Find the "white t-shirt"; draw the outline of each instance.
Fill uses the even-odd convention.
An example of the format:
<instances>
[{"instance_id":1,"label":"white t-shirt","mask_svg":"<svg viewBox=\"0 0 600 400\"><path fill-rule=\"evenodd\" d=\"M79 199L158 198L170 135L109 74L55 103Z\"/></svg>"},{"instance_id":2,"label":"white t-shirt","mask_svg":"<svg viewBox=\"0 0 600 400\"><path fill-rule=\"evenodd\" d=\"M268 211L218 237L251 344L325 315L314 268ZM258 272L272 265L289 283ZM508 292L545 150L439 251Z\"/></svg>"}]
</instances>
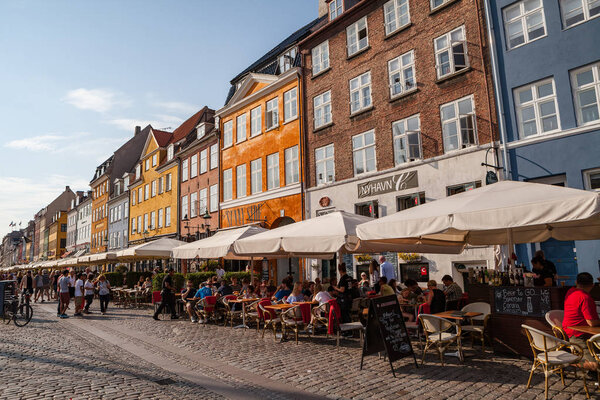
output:
<instances>
[{"instance_id":1,"label":"white t-shirt","mask_svg":"<svg viewBox=\"0 0 600 400\"><path fill-rule=\"evenodd\" d=\"M327 291L322 291L318 293L315 296L314 300L319 302L319 305L321 305L328 302L329 300L333 299Z\"/></svg>"},{"instance_id":2,"label":"white t-shirt","mask_svg":"<svg viewBox=\"0 0 600 400\"><path fill-rule=\"evenodd\" d=\"M77 279L75 285L75 297L82 297L83 295L83 289L84 283L82 279Z\"/></svg>"},{"instance_id":3,"label":"white t-shirt","mask_svg":"<svg viewBox=\"0 0 600 400\"><path fill-rule=\"evenodd\" d=\"M84 286L85 288L85 294L86 296L95 294L94 293L94 289L95 287L94 285L90 280L86 281Z\"/></svg>"}]
</instances>

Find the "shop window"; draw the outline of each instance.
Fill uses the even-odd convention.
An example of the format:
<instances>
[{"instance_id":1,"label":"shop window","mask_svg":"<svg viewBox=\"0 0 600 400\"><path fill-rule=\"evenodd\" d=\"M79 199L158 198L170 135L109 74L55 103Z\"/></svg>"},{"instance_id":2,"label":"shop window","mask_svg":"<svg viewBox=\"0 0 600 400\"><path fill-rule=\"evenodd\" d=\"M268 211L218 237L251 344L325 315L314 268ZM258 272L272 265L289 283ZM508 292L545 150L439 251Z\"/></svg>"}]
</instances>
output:
<instances>
[{"instance_id":1,"label":"shop window","mask_svg":"<svg viewBox=\"0 0 600 400\"><path fill-rule=\"evenodd\" d=\"M425 192L420 192L409 195L405 196L398 196L396 200L397 206L397 211L400 211L414 207L425 203Z\"/></svg>"},{"instance_id":2,"label":"shop window","mask_svg":"<svg viewBox=\"0 0 600 400\"><path fill-rule=\"evenodd\" d=\"M402 283L408 279L412 279L418 282L429 282L429 263L411 263L409 264L400 264L400 276Z\"/></svg>"},{"instance_id":3,"label":"shop window","mask_svg":"<svg viewBox=\"0 0 600 400\"><path fill-rule=\"evenodd\" d=\"M366 216L374 218L378 218L378 201L376 200L375 200L363 203L355 204L355 214Z\"/></svg>"},{"instance_id":4,"label":"shop window","mask_svg":"<svg viewBox=\"0 0 600 400\"><path fill-rule=\"evenodd\" d=\"M473 190L473 189L481 187L481 181L474 181L476 182L471 182L447 187L447 196L451 196L457 194L467 191Z\"/></svg>"}]
</instances>

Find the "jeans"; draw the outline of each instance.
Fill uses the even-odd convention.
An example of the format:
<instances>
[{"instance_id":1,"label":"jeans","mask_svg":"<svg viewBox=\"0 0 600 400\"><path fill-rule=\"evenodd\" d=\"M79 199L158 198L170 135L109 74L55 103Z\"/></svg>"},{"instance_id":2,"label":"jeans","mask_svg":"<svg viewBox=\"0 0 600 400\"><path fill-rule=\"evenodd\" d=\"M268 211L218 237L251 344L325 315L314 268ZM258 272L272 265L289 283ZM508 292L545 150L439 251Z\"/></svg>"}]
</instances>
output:
<instances>
[{"instance_id":1,"label":"jeans","mask_svg":"<svg viewBox=\"0 0 600 400\"><path fill-rule=\"evenodd\" d=\"M104 295L99 295L100 301L101 312L106 312L108 306L110 295L108 294Z\"/></svg>"},{"instance_id":2,"label":"jeans","mask_svg":"<svg viewBox=\"0 0 600 400\"><path fill-rule=\"evenodd\" d=\"M176 312L174 304L174 295L171 293L163 293L162 295L162 299L161 303L158 308L154 314L154 317L158 317L158 315L162 312L165 307L167 307L167 310L170 311L172 317L176 317Z\"/></svg>"},{"instance_id":3,"label":"jeans","mask_svg":"<svg viewBox=\"0 0 600 400\"><path fill-rule=\"evenodd\" d=\"M89 311L89 307L90 307L93 301L94 296L93 294L91 295L86 295L85 298L86 303L85 307L85 311Z\"/></svg>"}]
</instances>

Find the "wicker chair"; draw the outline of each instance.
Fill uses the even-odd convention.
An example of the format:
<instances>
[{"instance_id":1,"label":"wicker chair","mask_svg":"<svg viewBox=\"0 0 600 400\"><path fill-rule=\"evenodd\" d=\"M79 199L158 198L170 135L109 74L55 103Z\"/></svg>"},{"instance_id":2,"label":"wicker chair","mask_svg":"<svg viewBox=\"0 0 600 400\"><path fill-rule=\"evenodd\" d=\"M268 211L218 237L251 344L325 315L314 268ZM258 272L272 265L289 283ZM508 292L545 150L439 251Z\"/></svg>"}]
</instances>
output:
<instances>
[{"instance_id":1,"label":"wicker chair","mask_svg":"<svg viewBox=\"0 0 600 400\"><path fill-rule=\"evenodd\" d=\"M534 328L527 325L521 325L526 334L533 353L534 359L527 385L527 389L529 389L533 373L538 367L542 367L545 377L545 399L548 399L548 376L552 373L559 373L561 380L564 386L564 368L577 363L583 358L583 351L581 347ZM585 370L583 376L584 388L588 399L589 397ZM565 350L567 347L571 352Z\"/></svg>"},{"instance_id":2,"label":"wicker chair","mask_svg":"<svg viewBox=\"0 0 600 400\"><path fill-rule=\"evenodd\" d=\"M562 324L564 317L564 310L551 310L545 314L545 318L548 323L552 328L554 335L558 338L563 340L568 341L568 338L562 326Z\"/></svg>"},{"instance_id":3,"label":"wicker chair","mask_svg":"<svg viewBox=\"0 0 600 400\"><path fill-rule=\"evenodd\" d=\"M461 326L462 333L470 333L472 344L474 344L476 338L481 340L482 352L485 355L485 343L486 337L490 343L491 341L487 335L488 331L488 323L491 313L491 307L489 303L479 302L475 302L467 305L462 308L462 312L478 312L484 314L480 316L470 318L470 324Z\"/></svg>"},{"instance_id":4,"label":"wicker chair","mask_svg":"<svg viewBox=\"0 0 600 400\"><path fill-rule=\"evenodd\" d=\"M264 321L262 337L264 338L265 331L268 327L272 327L275 341L277 338L277 324L281 324L281 320L273 311L265 309L260 300L258 303L258 307L263 317L263 321Z\"/></svg>"},{"instance_id":5,"label":"wicker chair","mask_svg":"<svg viewBox=\"0 0 600 400\"><path fill-rule=\"evenodd\" d=\"M295 306L280 313L281 322L282 328L282 332L283 338L285 338L287 329L292 330L295 334L296 343L298 344L298 336L300 328L304 326L304 323L302 319L300 308L299 306Z\"/></svg>"},{"instance_id":6,"label":"wicker chair","mask_svg":"<svg viewBox=\"0 0 600 400\"><path fill-rule=\"evenodd\" d=\"M329 306L326 302L316 307L311 308L311 315L312 335L314 335L316 331L319 326L324 326L327 330L329 321L328 322ZM329 336L327 333L327 337Z\"/></svg>"},{"instance_id":7,"label":"wicker chair","mask_svg":"<svg viewBox=\"0 0 600 400\"><path fill-rule=\"evenodd\" d=\"M455 343L458 348L458 353L460 361L464 361L461 342L461 333L462 333L460 325L443 318L428 314L422 314L418 317L423 329L425 338L425 345L422 358L421 365L423 365L427 350L434 348L436 349L439 355L442 366L444 366L444 359L443 354L449 346ZM456 332L448 332L454 328Z\"/></svg>"},{"instance_id":8,"label":"wicker chair","mask_svg":"<svg viewBox=\"0 0 600 400\"><path fill-rule=\"evenodd\" d=\"M600 363L600 334L597 334L593 336L587 341L587 346L590 352L596 361L596 362ZM600 388L600 369L598 369L597 372L597 377L598 385Z\"/></svg>"},{"instance_id":9,"label":"wicker chair","mask_svg":"<svg viewBox=\"0 0 600 400\"><path fill-rule=\"evenodd\" d=\"M246 311L246 320L248 323L253 322L257 323L256 324L257 332L258 334L260 328L261 316L259 312L258 311L258 304L260 301L260 299L249 304L245 305Z\"/></svg>"},{"instance_id":10,"label":"wicker chair","mask_svg":"<svg viewBox=\"0 0 600 400\"><path fill-rule=\"evenodd\" d=\"M233 329L233 322L235 318L242 319L242 310L233 310L232 302L230 304L230 300L236 299L237 297L233 295L228 295L223 298L222 303L224 307L225 312L224 313L224 322L223 326L226 326L228 321Z\"/></svg>"}]
</instances>

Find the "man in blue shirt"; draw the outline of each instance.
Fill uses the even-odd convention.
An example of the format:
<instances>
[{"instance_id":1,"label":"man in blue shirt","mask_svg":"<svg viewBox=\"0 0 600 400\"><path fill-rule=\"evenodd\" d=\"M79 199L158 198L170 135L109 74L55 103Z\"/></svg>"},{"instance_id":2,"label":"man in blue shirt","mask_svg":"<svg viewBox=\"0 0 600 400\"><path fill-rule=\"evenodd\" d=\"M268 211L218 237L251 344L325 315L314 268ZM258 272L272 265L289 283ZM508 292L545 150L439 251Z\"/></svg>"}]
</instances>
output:
<instances>
[{"instance_id":1,"label":"man in blue shirt","mask_svg":"<svg viewBox=\"0 0 600 400\"><path fill-rule=\"evenodd\" d=\"M289 296L292 292L290 288L290 282L286 279L282 280L282 284L281 288L277 291L273 297L274 300L280 301L285 297Z\"/></svg>"},{"instance_id":2,"label":"man in blue shirt","mask_svg":"<svg viewBox=\"0 0 600 400\"><path fill-rule=\"evenodd\" d=\"M396 279L396 275L394 266L386 260L385 256L380 256L379 260L380 262L380 276L384 276L386 277L388 282L393 279Z\"/></svg>"},{"instance_id":3,"label":"man in blue shirt","mask_svg":"<svg viewBox=\"0 0 600 400\"><path fill-rule=\"evenodd\" d=\"M194 298L198 298L203 299L207 296L212 296L212 282L210 281L209 280L208 284L204 283L201 284L201 288L197 291L194 297Z\"/></svg>"}]
</instances>

